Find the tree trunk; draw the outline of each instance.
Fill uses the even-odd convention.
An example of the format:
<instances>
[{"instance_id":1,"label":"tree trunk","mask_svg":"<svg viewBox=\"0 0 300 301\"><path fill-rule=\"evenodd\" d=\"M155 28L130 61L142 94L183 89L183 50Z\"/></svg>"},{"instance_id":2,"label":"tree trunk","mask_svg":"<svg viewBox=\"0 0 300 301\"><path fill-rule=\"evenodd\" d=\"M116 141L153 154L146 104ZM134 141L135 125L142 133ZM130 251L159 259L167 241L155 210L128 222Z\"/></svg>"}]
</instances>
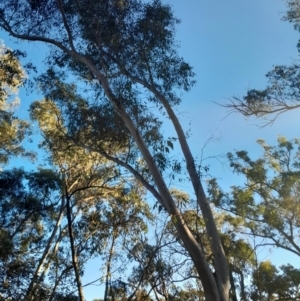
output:
<instances>
[{"instance_id":1,"label":"tree trunk","mask_svg":"<svg viewBox=\"0 0 300 301\"><path fill-rule=\"evenodd\" d=\"M84 296L81 279L80 274L78 259L76 254L76 250L74 241L74 237L72 223L72 216L70 202L70 197L68 194L67 189L65 189L66 204L67 210L67 214L68 226L69 234L71 249L73 266L75 275L78 292L80 301L85 301Z\"/></svg>"},{"instance_id":2,"label":"tree trunk","mask_svg":"<svg viewBox=\"0 0 300 301\"><path fill-rule=\"evenodd\" d=\"M177 117L168 103L165 100L163 103L174 126L177 132L182 151L186 160L187 169L197 198L197 201L200 207L205 223L210 243L214 257L215 267L217 279L217 283L221 301L229 301L229 292L230 284L228 263L219 235L214 219L210 206L208 202L202 185L200 180L200 176L197 171L195 165L194 159L191 152L189 147L184 133Z\"/></svg>"},{"instance_id":3,"label":"tree trunk","mask_svg":"<svg viewBox=\"0 0 300 301\"><path fill-rule=\"evenodd\" d=\"M71 50L54 40L42 37L36 37L26 36L25 39L34 41L37 40L54 45L89 68L96 77L103 88L106 95L118 113L134 139L148 167L162 199L165 207L167 211L173 220L179 235L192 259L201 280L204 290L206 301L229 301L229 277L227 261L224 254L210 207L207 201L195 167L193 158L191 154L183 132L176 116L171 119L176 129L187 164L187 168L196 193L197 199L201 208L215 260L218 283L216 283L205 257L197 242L184 221L173 199L151 154L138 130L120 102L115 97L111 90L107 79L96 67L91 61L78 53L72 48ZM74 268L77 266L76 255L73 247L72 249ZM77 272L76 279L80 294L80 278ZM71 228L69 226L71 245L73 240ZM24 39L23 35L14 34L15 37Z\"/></svg>"},{"instance_id":4,"label":"tree trunk","mask_svg":"<svg viewBox=\"0 0 300 301\"><path fill-rule=\"evenodd\" d=\"M197 242L188 228L179 211L176 206L174 201L151 154L138 130L129 116L126 112L121 104L114 96L109 86L108 80L103 76L94 68L93 72L98 76L98 79L104 89L106 95L117 111L131 134L143 156L152 175L154 181L157 187L163 201L166 209L172 218L173 220L179 235L191 257L194 263L204 288L204 290L207 301L215 301L217 300L228 301L228 299L221 298L218 292L218 289L211 271L205 258Z\"/></svg>"},{"instance_id":5,"label":"tree trunk","mask_svg":"<svg viewBox=\"0 0 300 301\"><path fill-rule=\"evenodd\" d=\"M123 73L134 81L139 83L152 92L163 105L169 117L172 122L177 133L181 148L186 161L187 168L197 199L200 208L204 219L209 238L209 240L214 257L218 288L220 295L221 301L229 301L229 292L230 284L228 263L218 232L210 206L208 202L202 185L200 180L200 176L197 171L195 166L195 162L186 139L184 132L178 119L167 99L158 91L153 83L149 83L136 77L131 76L127 70L122 69Z\"/></svg>"},{"instance_id":6,"label":"tree trunk","mask_svg":"<svg viewBox=\"0 0 300 301\"><path fill-rule=\"evenodd\" d=\"M229 292L230 284L228 263L218 232L210 206L208 202L200 180L200 177L196 169L194 159L192 155L182 128L180 122L166 99L153 87L149 84L134 78L134 80L138 81L152 92L161 102L165 108L173 124L178 136L182 151L186 161L188 171L197 199L199 205L204 219L209 238L210 243L214 257L218 289L221 301L229 301Z\"/></svg>"},{"instance_id":7,"label":"tree trunk","mask_svg":"<svg viewBox=\"0 0 300 301\"><path fill-rule=\"evenodd\" d=\"M103 88L106 95L122 119L136 143L149 169L166 209L173 220L179 234L196 267L203 285L207 301L229 301L229 275L227 262L219 237L212 213L195 167L194 161L181 126L167 101L164 105L175 127L186 162L188 171L193 185L198 202L202 211L209 239L214 257L215 267L217 275L217 285L207 262L197 242L186 225L174 201L150 152L136 127L122 106L114 96L109 86L107 79L88 58L77 52L75 47L71 28L65 13L63 9L62 1L58 1L58 11L61 15L61 19L69 40L65 43L50 37L43 30L40 32L34 28L39 27L39 23L33 24L30 28L45 36L31 35L31 31L21 30L17 33L14 31L16 24L11 27L10 21L2 20L1 26L11 35L17 38L34 41L41 41L55 46L74 59L84 64L96 77ZM70 206L68 206L68 219L73 262L80 296L80 278L78 272L78 264L74 247L72 228L70 217ZM22 21L19 27L22 28ZM10 18L14 17L11 14Z\"/></svg>"},{"instance_id":8,"label":"tree trunk","mask_svg":"<svg viewBox=\"0 0 300 301\"><path fill-rule=\"evenodd\" d=\"M49 239L46 247L40 260L37 268L32 278L26 294L25 300L31 300L34 295L35 291L35 286L38 280L40 274L45 267L44 268L44 263L46 258L49 254L50 249L54 238L61 223L63 216L63 212L65 208L65 203L62 198L62 200L59 215L54 228L51 235Z\"/></svg>"},{"instance_id":9,"label":"tree trunk","mask_svg":"<svg viewBox=\"0 0 300 301\"><path fill-rule=\"evenodd\" d=\"M230 271L230 276L231 292L231 300L234 301L238 301L236 292L236 288L233 275L232 270L231 268Z\"/></svg>"},{"instance_id":10,"label":"tree trunk","mask_svg":"<svg viewBox=\"0 0 300 301\"><path fill-rule=\"evenodd\" d=\"M240 282L241 296L241 300L243 301L247 301L245 287L244 279L244 275L242 271L239 272L240 278Z\"/></svg>"},{"instance_id":11,"label":"tree trunk","mask_svg":"<svg viewBox=\"0 0 300 301\"><path fill-rule=\"evenodd\" d=\"M112 241L111 246L109 252L109 256L106 267L106 278L105 287L104 300L102 301L106 301L108 300L109 284L109 279L111 276L111 264L113 253L114 246L115 242L115 237L114 232L112 236Z\"/></svg>"}]
</instances>

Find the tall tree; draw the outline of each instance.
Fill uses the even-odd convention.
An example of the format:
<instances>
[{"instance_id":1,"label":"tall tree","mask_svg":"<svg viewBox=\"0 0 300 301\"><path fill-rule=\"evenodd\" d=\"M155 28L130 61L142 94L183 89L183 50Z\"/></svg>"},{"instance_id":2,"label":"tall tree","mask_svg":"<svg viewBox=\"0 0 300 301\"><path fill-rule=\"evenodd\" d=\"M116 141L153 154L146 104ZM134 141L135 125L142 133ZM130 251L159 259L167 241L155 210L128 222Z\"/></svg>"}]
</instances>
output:
<instances>
[{"instance_id":1,"label":"tall tree","mask_svg":"<svg viewBox=\"0 0 300 301\"><path fill-rule=\"evenodd\" d=\"M177 53L174 37L174 27L178 20L174 17L170 7L157 0L147 3L137 0L111 0L103 2L84 0L79 1L61 0L42 1L40 5L32 7L32 3L24 0L3 0L0 5L0 26L12 36L23 40L43 42L53 46L47 60L56 74L55 67L60 67L67 75L71 70L76 77L84 81L88 91L98 91L98 108L92 100L80 103L85 106L79 115L87 122L92 130L103 128L99 118L112 118L110 124L104 123L104 130L109 130L109 124L119 128L118 139L123 140L122 134L129 141L133 141L147 170L150 181L137 171L129 160L117 158L98 148L94 149L132 173L140 183L154 195L162 207L164 207L172 218L180 237L193 261L203 284L206 299L227 301L229 297L229 277L227 261L214 220L213 215L203 189L197 169L183 130L177 117L174 112L174 106L180 102L180 98L175 94L178 89L189 90L194 83L192 69ZM165 151L159 131L159 124L149 108L153 105L166 114L174 126L190 180L203 215L214 259L215 278L199 245L187 226L168 189L163 176L165 165ZM86 143L81 141L78 119L75 114L66 126L72 139L82 146L89 149L93 147L93 139ZM109 115L103 116L101 110L106 101ZM56 95L56 99L64 100L68 93ZM73 105L68 110L75 112ZM92 121L89 113L94 113ZM167 143L172 147L172 141ZM65 89L61 92L71 91Z\"/></svg>"},{"instance_id":2,"label":"tall tree","mask_svg":"<svg viewBox=\"0 0 300 301\"><path fill-rule=\"evenodd\" d=\"M41 144L49 154L49 159L57 170L62 182L61 191L66 216L71 247L71 254L79 296L82 301L83 295L81 279L85 261L94 256L107 253L108 258L106 264L107 271L105 276L97 278L105 278L108 285L112 276L112 271L114 256L114 249L120 240L126 241L136 240L139 235L147 230L147 220L151 218L150 210L143 200L144 192L139 185L128 181L127 176L121 175L116 164L94 152L90 152L83 148L75 145L66 136L66 130L63 126L65 117L54 102L42 100L33 104L31 108L31 117L38 122L42 135L44 139ZM121 141L110 150L112 154L121 150ZM87 129L87 137L90 129Z\"/></svg>"},{"instance_id":3,"label":"tall tree","mask_svg":"<svg viewBox=\"0 0 300 301\"><path fill-rule=\"evenodd\" d=\"M57 176L50 171L44 170L37 172L26 172L16 169L9 171L4 171L0 173L0 223L1 246L0 267L1 287L1 295L6 298L14 300L20 300L24 299L27 288L30 284L30 280L36 268L39 255L47 244L49 237L47 233L55 223L53 216L57 207L59 202L57 192L60 184ZM40 295L41 301L47 290L46 286L43 286L43 282L39 282L39 288L36 292L36 297Z\"/></svg>"},{"instance_id":4,"label":"tall tree","mask_svg":"<svg viewBox=\"0 0 300 301\"><path fill-rule=\"evenodd\" d=\"M84 268L84 263L92 257L106 252L106 245L113 231L117 239L120 235L124 241L136 239L140 233L147 230L147 219L151 217L150 210L143 200L139 184L131 187L126 184L126 180L119 176L115 166L95 153L90 153L71 144L60 131L58 125L61 118L59 110L51 102L41 102L36 104L31 114L39 123L44 140L41 144L48 152L52 170L41 169L37 172L27 172L20 170L4 171L0 173L0 232L1 240L0 263L1 297L8 298L12 300L40 301L62 300L79 300L70 292L74 291L74 278L76 279L77 289L80 300L84 300L81 278Z\"/></svg>"},{"instance_id":5,"label":"tall tree","mask_svg":"<svg viewBox=\"0 0 300 301\"><path fill-rule=\"evenodd\" d=\"M280 271L269 261L265 261L260 263L257 269L253 273L253 280L252 278L253 285L251 295L251 300L256 301L286 300L296 300L299 298L300 278L300 270L295 268L290 265L286 265L280 266Z\"/></svg>"},{"instance_id":6,"label":"tall tree","mask_svg":"<svg viewBox=\"0 0 300 301\"><path fill-rule=\"evenodd\" d=\"M237 151L236 154L228 154L231 166L235 172L245 176L246 182L244 186L232 186L232 191L229 193L224 193L215 180L210 181L210 196L217 206L233 213L242 218L244 229L248 229L249 235L254 235L268 239L263 243L277 246L300 256L300 243L299 239L300 227L299 187L299 168L300 164L299 143L299 139L294 139L294 141L289 141L283 137L278 138L278 146L270 146L260 139L259 142L264 150L264 155L260 158L256 160L252 160L246 151Z\"/></svg>"},{"instance_id":7,"label":"tall tree","mask_svg":"<svg viewBox=\"0 0 300 301\"><path fill-rule=\"evenodd\" d=\"M229 265L230 279L231 286L230 293L230 300L234 301L241 300L245 301L249 299L248 292L249 290L246 285L247 276L251 275L255 261L255 251L247 240L241 235L239 235L239 231L243 225L243 220L239 217L235 217L231 214L224 212L220 212L217 208L214 212L215 219L220 235L223 246L226 252ZM205 225L202 217L198 213L199 209L197 204L188 201L189 197L186 193L172 190L172 192L178 203L181 202L185 209L183 213L185 217L186 222L204 251L208 262L213 266L214 259L206 233ZM181 244L176 244L173 248L173 253L185 254ZM175 238L177 236L172 223L169 223L168 228ZM191 266L189 274L186 274L186 278L194 279L195 275ZM198 289L198 293L201 293L202 288ZM187 265L184 269L188 270ZM179 272L182 276L182 271Z\"/></svg>"}]
</instances>

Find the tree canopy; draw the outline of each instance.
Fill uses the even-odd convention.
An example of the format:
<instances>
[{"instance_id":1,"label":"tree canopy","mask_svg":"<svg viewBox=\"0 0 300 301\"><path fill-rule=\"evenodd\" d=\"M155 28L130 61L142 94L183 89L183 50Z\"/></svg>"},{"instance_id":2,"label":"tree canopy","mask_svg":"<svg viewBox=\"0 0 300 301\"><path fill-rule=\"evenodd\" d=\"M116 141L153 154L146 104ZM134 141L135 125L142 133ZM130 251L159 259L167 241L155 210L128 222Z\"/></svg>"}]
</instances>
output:
<instances>
[{"instance_id":1,"label":"tree canopy","mask_svg":"<svg viewBox=\"0 0 300 301\"><path fill-rule=\"evenodd\" d=\"M236 154L229 153L228 156L234 172L245 176L245 186L232 186L232 191L229 193L224 193L217 184L215 179L210 182L210 195L216 205L241 217L245 221L244 226L249 229L249 234L255 235L261 237L266 238L268 243L294 253L300 255L299 242L299 189L299 140L289 141L283 137L278 138L278 146L270 146L260 139L259 144L264 148L264 155L260 158L256 160L252 160L246 151L236 151Z\"/></svg>"},{"instance_id":2,"label":"tree canopy","mask_svg":"<svg viewBox=\"0 0 300 301\"><path fill-rule=\"evenodd\" d=\"M299 270L289 265L275 267L270 261L258 262L257 247L250 239L259 237L261 244L273 245L299 255L299 210L298 205L299 179L299 139L289 141L281 137L276 148L259 141L265 152L262 158L253 161L245 150L227 154L233 171L244 176L247 183L243 186L233 185L231 192L224 192L214 178L208 182L208 199L202 184L207 169L201 170L191 152L187 138L175 110L182 100L182 92L189 92L195 83L193 68L179 55L175 29L179 21L174 15L171 7L159 0L111 0L103 1L81 0L2 0L0 4L0 27L17 40L42 42L50 46L44 61L44 71L37 74L35 84L44 97L30 103L30 120L37 124L41 138L39 146L46 154L43 164L32 171L18 168L0 171L0 300L43 301L85 301L84 286L95 283L103 284L103 301L129 300L168 301L180 300L219 301L258 300L297 300L299 296ZM30 155L21 143L30 131L29 122L18 119L14 112L18 89L25 82L26 74L19 60L25 55L2 46L0 54L0 164L7 163L11 157ZM289 104L298 98L298 68L277 67L269 75L270 87L262 91L249 91L247 97L230 105L244 113L262 115L298 107ZM82 281L88 260L101 258L97 279L87 285ZM296 2L290 1L287 19L297 24ZM194 192L192 197L178 186L184 176L191 184ZM162 127L169 122L176 134L166 137Z\"/></svg>"},{"instance_id":3,"label":"tree canopy","mask_svg":"<svg viewBox=\"0 0 300 301\"><path fill-rule=\"evenodd\" d=\"M29 157L33 155L22 147L22 142L26 135L29 134L29 126L28 122L18 119L14 113L19 104L18 92L18 88L23 85L26 75L25 71L20 64L19 60L23 53L16 51L12 51L3 44L1 44L0 47L0 129L1 133L0 138L0 165L7 164L10 157L12 156L21 155Z\"/></svg>"},{"instance_id":4,"label":"tree canopy","mask_svg":"<svg viewBox=\"0 0 300 301\"><path fill-rule=\"evenodd\" d=\"M45 42L52 47L47 58L49 72L40 79L47 98L58 101L63 108L63 114L74 114L72 119L67 118L66 131L67 136L73 143L89 150L92 142L95 151L125 168L152 194L173 219L180 237L194 262L202 282L207 300L229 300L229 277L227 260L218 233L210 207L208 203L191 153L183 130L172 108L181 101L176 92L180 89L188 91L194 84L192 68L178 55L174 35L174 27L178 22L169 6L158 0L152 2L111 0L106 2L49 0L38 4L22 0L2 1L0 8L0 26L12 36L24 40ZM214 256L214 267L217 276L216 281L200 247L188 228L169 191L163 176L167 164L166 147L159 130L161 114L166 114L173 124L186 166L191 181L204 218ZM148 180L132 164L136 159L112 156L101 148L95 146L94 140L81 141L82 131L88 129L92 132L103 126L98 122L104 117L100 115L106 106L110 113L104 123L115 131L119 141L132 142L137 158L141 159L146 168ZM65 75L71 73L87 88L89 98L80 97L77 92L80 84L59 83L59 94L54 95L53 84L57 83L57 76L64 81L70 80ZM157 116L147 108L154 105L161 113ZM71 106L66 103L70 101L69 92L74 95ZM43 85L43 81L51 81L53 85ZM87 112L95 113L94 117ZM101 139L105 139L105 135L101 135ZM172 145L169 139L168 146Z\"/></svg>"}]
</instances>

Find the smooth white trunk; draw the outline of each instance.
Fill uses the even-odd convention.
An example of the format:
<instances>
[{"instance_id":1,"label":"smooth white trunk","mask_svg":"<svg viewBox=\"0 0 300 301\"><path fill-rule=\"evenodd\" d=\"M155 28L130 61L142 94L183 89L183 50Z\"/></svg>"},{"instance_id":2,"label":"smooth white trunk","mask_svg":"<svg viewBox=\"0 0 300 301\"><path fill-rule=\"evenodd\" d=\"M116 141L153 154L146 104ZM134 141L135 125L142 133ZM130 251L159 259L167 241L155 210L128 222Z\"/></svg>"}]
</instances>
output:
<instances>
[{"instance_id":1,"label":"smooth white trunk","mask_svg":"<svg viewBox=\"0 0 300 301\"><path fill-rule=\"evenodd\" d=\"M107 79L97 72L98 75L98 79L105 91L106 95L113 105L121 117L136 143L149 169L167 211L172 218L174 222L179 235L191 257L197 270L202 283L207 301L212 301L221 300L215 280L200 247L187 226L175 204L175 203L155 162L150 152L138 130L120 102L115 97L111 90Z\"/></svg>"}]
</instances>

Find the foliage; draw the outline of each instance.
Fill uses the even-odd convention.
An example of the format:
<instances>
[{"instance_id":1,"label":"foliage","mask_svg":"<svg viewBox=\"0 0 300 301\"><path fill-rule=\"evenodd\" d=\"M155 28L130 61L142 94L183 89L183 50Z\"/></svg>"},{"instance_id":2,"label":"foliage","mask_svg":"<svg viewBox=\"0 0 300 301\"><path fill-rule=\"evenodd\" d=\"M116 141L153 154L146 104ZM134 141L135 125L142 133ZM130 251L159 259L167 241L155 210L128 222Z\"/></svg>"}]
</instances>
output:
<instances>
[{"instance_id":1,"label":"foliage","mask_svg":"<svg viewBox=\"0 0 300 301\"><path fill-rule=\"evenodd\" d=\"M113 234L116 239L127 241L135 240L138 235L147 230L146 220L152 218L149 209L142 199L143 190L139 189L139 185L131 186L122 178L114 165L102 158L97 153L89 152L74 145L64 136L60 134L60 129L55 117L59 117L59 109L55 113L46 107L40 110L41 106L51 104L41 102L34 112L34 117L39 123L44 140L41 144L48 152L52 170L46 170L42 169L38 172L6 171L1 174L3 178L1 183L2 191L1 199L3 205L1 234L3 246L0 261L4 265L8 265L7 256L30 263L30 268L25 275L18 271L19 282L8 277L8 272L4 269L3 280L7 287L3 290L3 296L9 296L17 300L23 298L30 300L34 298L49 300L67 300L68 296L74 285L68 282L77 274L84 274L84 263L92 257L106 254L107 245ZM33 229L28 220L34 216L41 232L38 237L34 236ZM46 211L34 213L35 206L41 206L43 202L47 201L52 204ZM21 201L21 195L26 201L28 212L23 213L18 207L17 201ZM24 259L15 251L19 243L23 246ZM71 259L71 249L76 250L75 266ZM68 218L66 200L69 200L71 221ZM14 226L16 211L19 215L19 226ZM69 247L71 235L73 237L72 248ZM71 225L71 233L67 231L67 225ZM44 297L38 296L39 292L43 292ZM14 234L8 232L15 228ZM32 237L25 234L28 230ZM15 234L18 243L13 240ZM9 200L4 203L5 197ZM21 237L27 242L23 243ZM11 221L7 222L10 215ZM20 192L16 187L20 187Z\"/></svg>"},{"instance_id":2,"label":"foliage","mask_svg":"<svg viewBox=\"0 0 300 301\"><path fill-rule=\"evenodd\" d=\"M0 64L0 77L1 81L0 92L1 110L6 109L10 102L13 107L18 101L17 95L19 87L23 84L25 77L25 73L21 65L19 59L24 55L20 52L16 51L15 52L6 47L4 44L1 44L0 49L0 55L1 59Z\"/></svg>"},{"instance_id":3,"label":"foliage","mask_svg":"<svg viewBox=\"0 0 300 301\"><path fill-rule=\"evenodd\" d=\"M15 116L14 111L19 104L19 100L17 96L18 92L18 88L22 85L25 79L25 72L21 65L19 60L22 53L8 49L5 45L1 44L0 47L0 133L1 131L0 140L0 165L6 164L11 156L22 155L32 158L33 154L24 149L21 144L26 135L29 133L29 126L28 122L21 120Z\"/></svg>"},{"instance_id":4,"label":"foliage","mask_svg":"<svg viewBox=\"0 0 300 301\"><path fill-rule=\"evenodd\" d=\"M141 185L151 193L174 221L180 238L188 251L203 282L206 299L227 301L229 294L229 278L227 262L209 204L208 204L193 157L188 146L184 132L173 109L182 100L177 95L179 90L189 91L195 82L192 68L179 56L174 36L175 26L178 22L169 6L158 0L147 2L136 0L127 1L113 0L98 2L86 0L77 1L61 0L51 0L35 3L19 0L5 0L0 3L0 26L13 37L47 43L53 46L46 60L49 70L38 78L40 86L48 102L53 103L61 112L63 121L60 125L64 128L59 134L63 134L70 142L88 152L94 152L118 165L122 172L130 172ZM214 267L217 271L217 282L215 280L199 244L191 234L170 192L167 188L168 168L173 165L168 154L173 147L173 139L164 137L161 131L161 125L166 119L166 115L174 126L182 153L182 158L186 163L186 168L202 212L214 260ZM71 82L75 76L77 85Z\"/></svg>"},{"instance_id":5,"label":"foliage","mask_svg":"<svg viewBox=\"0 0 300 301\"><path fill-rule=\"evenodd\" d=\"M1 288L1 294L7 298L13 298L13 300L20 300L23 298L35 268L40 251L47 242L47 229L51 228L53 221L52 216L58 203L56 190L60 183L54 174L46 170L41 170L40 172L30 173L17 169L10 171L4 171L0 173L0 212L1 216L0 221L1 240L0 269L1 283L5 283Z\"/></svg>"},{"instance_id":6,"label":"foliage","mask_svg":"<svg viewBox=\"0 0 300 301\"><path fill-rule=\"evenodd\" d=\"M284 265L280 267L281 273L279 273L278 269L269 261L265 261L260 263L257 269L253 273L253 290L251 296L251 300L255 301L258 300L297 300L300 296L300 290L299 292L300 284L299 282L300 270L296 269L290 265Z\"/></svg>"},{"instance_id":7,"label":"foliage","mask_svg":"<svg viewBox=\"0 0 300 301\"><path fill-rule=\"evenodd\" d=\"M249 300L249 295L250 289L247 285L247 279L251 274L256 262L255 257L255 251L247 239L238 233L243 223L241 219L215 209L214 216L225 252L229 263L231 288L230 293L230 300ZM181 281L185 287L189 283L191 291L198 292L189 297L202 298L203 289L192 264L188 260L188 255L177 234L174 225L174 221L170 220L166 225L163 243L169 250L169 254L166 258L167 261L174 257L170 276L169 292L169 296L176 295L171 289L171 286ZM207 236L206 230L204 224L203 218L199 213L199 209L196 202L191 200L189 195L185 192L176 190L172 188L171 190L178 203L182 203L183 213L182 213L189 228L204 252L207 262L209 262L211 270L215 273L214 266L214 259ZM175 266L178 273L184 280L179 277L177 278L174 276ZM188 298L189 292L185 291L181 293Z\"/></svg>"},{"instance_id":8,"label":"foliage","mask_svg":"<svg viewBox=\"0 0 300 301\"><path fill-rule=\"evenodd\" d=\"M266 74L268 80L268 84L266 88L261 90L256 89L252 89L247 92L247 95L242 98L237 97L233 97L231 103L224 105L224 106L240 113L246 116L251 116L264 117L266 120L266 124L272 124L279 115L285 112L300 108L299 99L299 73L300 75L299 63L295 62L292 65L288 66L283 65L275 66L274 69ZM300 30L299 21L299 5L298 1L292 0L287 1L287 12L283 19L284 20L294 23L294 28L298 31ZM299 52L300 43L298 43L298 50Z\"/></svg>"},{"instance_id":9,"label":"foliage","mask_svg":"<svg viewBox=\"0 0 300 301\"><path fill-rule=\"evenodd\" d=\"M228 154L231 166L237 174L241 174L245 176L246 182L244 186L232 186L232 193L224 193L217 184L216 180L210 181L210 197L218 206L239 216L243 219L243 226L249 229L249 234L268 239L265 243L274 245L294 253L300 256L299 239L299 217L300 209L298 200L299 196L299 149L299 140L295 139L290 142L283 137L278 137L278 146L271 147L261 140L258 141L264 150L264 156L256 160L251 160L246 151L237 151L235 155L231 153Z\"/></svg>"}]
</instances>

